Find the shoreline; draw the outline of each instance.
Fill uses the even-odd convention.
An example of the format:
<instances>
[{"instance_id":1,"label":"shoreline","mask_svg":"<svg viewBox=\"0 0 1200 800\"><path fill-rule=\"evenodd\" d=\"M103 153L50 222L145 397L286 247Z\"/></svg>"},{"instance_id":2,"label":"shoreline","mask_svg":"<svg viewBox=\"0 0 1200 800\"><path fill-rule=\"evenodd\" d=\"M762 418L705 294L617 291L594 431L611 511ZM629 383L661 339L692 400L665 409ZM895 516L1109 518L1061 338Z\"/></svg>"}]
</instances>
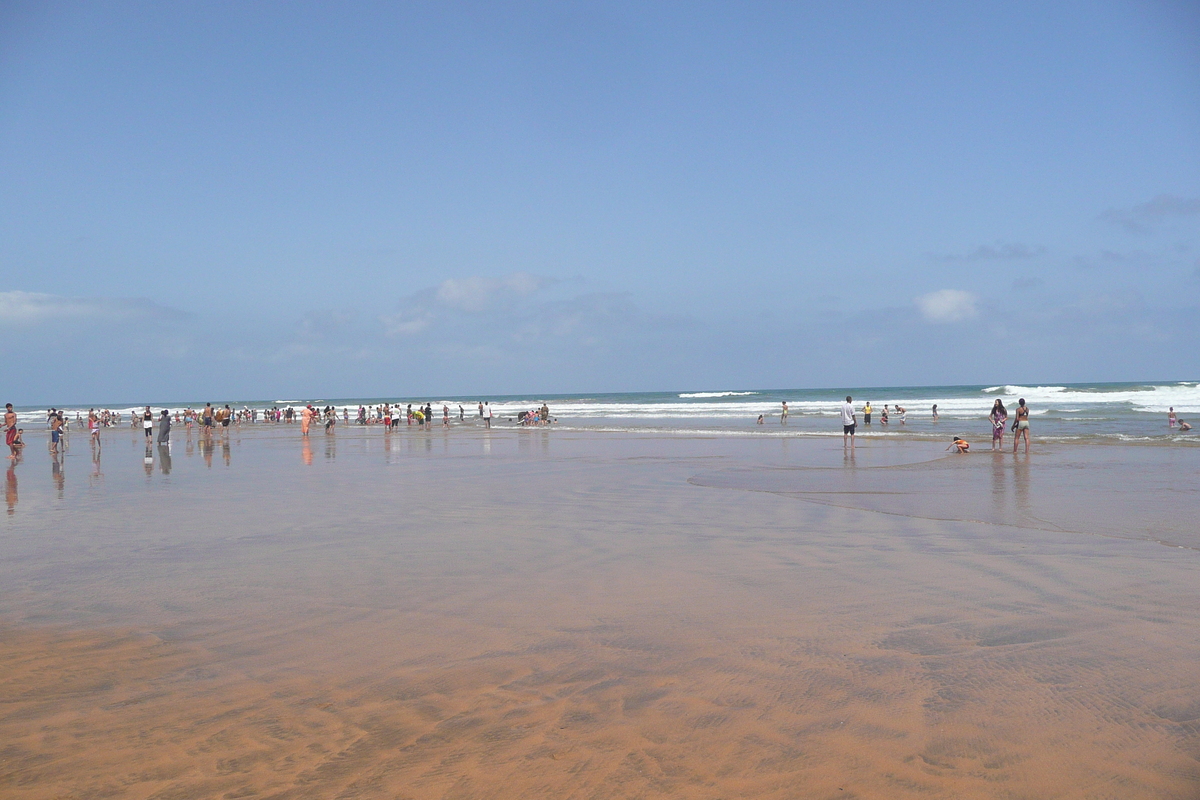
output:
<instances>
[{"instance_id":1,"label":"shoreline","mask_svg":"<svg viewBox=\"0 0 1200 800\"><path fill-rule=\"evenodd\" d=\"M818 439L713 438L534 431L394 438L389 450L382 434L309 438L310 461L298 436L230 436L228 461L177 444L170 473L143 463L139 432L106 443L98 480L85 446L66 457L62 497L48 469L19 469L22 498L2 530L7 556L0 564L0 657L12 701L0 713L0 736L10 743L2 793L20 800L87 793L391 797L599 795L945 797L1077 796L1192 797L1200 783L1200 706L1190 665L1200 659L1200 591L1194 584L1197 551L1061 530L893 515L901 503L1040 519L1047 501L1067 514L1109 495L1114 505L1091 509L1098 523L1148 519L1146 509L1104 488L1138 479L1160 500L1175 482L1192 491L1198 466L1190 448L1071 448L998 459L951 458L922 443L875 443L846 458L839 443ZM853 498L854 508L797 500L803 490Z\"/></svg>"}]
</instances>

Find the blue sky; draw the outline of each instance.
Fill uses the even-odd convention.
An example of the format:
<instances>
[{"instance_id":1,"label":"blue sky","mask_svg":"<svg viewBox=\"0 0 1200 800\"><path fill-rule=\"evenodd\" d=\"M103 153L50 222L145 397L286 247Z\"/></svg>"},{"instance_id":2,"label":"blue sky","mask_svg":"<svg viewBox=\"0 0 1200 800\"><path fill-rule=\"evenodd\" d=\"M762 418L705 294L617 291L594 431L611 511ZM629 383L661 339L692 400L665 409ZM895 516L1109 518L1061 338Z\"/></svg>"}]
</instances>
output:
<instances>
[{"instance_id":1,"label":"blue sky","mask_svg":"<svg viewBox=\"0 0 1200 800\"><path fill-rule=\"evenodd\" d=\"M0 323L10 359L6 392L15 403L643 390L1196 379L1200 374L1200 14L1196 3L600 4L9 3L0 8Z\"/></svg>"}]
</instances>

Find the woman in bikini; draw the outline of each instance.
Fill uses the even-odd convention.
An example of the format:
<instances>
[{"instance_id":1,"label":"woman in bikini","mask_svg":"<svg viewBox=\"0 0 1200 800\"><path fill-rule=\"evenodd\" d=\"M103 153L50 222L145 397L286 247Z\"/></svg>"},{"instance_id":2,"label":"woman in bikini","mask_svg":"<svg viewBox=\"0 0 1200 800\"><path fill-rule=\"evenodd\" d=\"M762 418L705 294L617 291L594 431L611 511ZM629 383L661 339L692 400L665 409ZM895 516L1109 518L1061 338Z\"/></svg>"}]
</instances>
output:
<instances>
[{"instance_id":1,"label":"woman in bikini","mask_svg":"<svg viewBox=\"0 0 1200 800\"><path fill-rule=\"evenodd\" d=\"M1025 452L1028 453L1029 445L1029 410L1025 403L1025 398L1020 398L1016 415L1014 443L1014 455L1017 451L1018 445L1023 435L1025 443Z\"/></svg>"}]
</instances>

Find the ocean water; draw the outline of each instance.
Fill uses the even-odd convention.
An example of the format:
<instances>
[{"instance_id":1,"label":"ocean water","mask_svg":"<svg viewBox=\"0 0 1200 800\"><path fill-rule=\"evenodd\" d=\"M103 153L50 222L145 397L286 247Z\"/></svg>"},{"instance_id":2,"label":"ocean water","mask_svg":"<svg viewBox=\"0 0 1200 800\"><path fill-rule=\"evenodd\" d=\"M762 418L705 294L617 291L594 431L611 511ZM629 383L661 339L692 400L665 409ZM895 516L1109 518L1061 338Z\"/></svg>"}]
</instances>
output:
<instances>
[{"instance_id":1,"label":"ocean water","mask_svg":"<svg viewBox=\"0 0 1200 800\"><path fill-rule=\"evenodd\" d=\"M848 393L859 411L868 400L875 408L871 427L860 424L859 434L872 437L939 439L959 435L984 442L991 439L987 416L996 397L1002 399L1012 417L1020 397L1030 406L1033 437L1044 440L1190 445L1200 443L1197 431L1184 432L1168 426L1167 411L1173 407L1179 418L1195 424L1200 420L1200 381L1153 383L1111 383L1051 385L935 386L764 390L743 389L637 393L533 395L486 397L413 397L400 394L388 397L358 398L321 397L256 400L213 398L214 404L228 402L235 410L332 405L355 416L360 405L372 409L382 403L432 403L439 418L442 404L449 405L455 426L461 404L468 424L476 423L477 402L489 400L498 426L516 425L516 414L548 404L557 429L630 431L719 435L810 436L840 436L840 403ZM44 428L45 408L19 408L20 419L34 431ZM879 422L884 405L905 407L907 414L903 424L894 412L887 427ZM204 401L151 402L153 409L201 408ZM106 406L123 414L127 425L131 413L146 405ZM780 413L784 400L788 403L789 417L785 426ZM72 419L77 412L86 415L86 407L67 408ZM936 403L940 419L931 418ZM761 414L765 424L756 424Z\"/></svg>"}]
</instances>

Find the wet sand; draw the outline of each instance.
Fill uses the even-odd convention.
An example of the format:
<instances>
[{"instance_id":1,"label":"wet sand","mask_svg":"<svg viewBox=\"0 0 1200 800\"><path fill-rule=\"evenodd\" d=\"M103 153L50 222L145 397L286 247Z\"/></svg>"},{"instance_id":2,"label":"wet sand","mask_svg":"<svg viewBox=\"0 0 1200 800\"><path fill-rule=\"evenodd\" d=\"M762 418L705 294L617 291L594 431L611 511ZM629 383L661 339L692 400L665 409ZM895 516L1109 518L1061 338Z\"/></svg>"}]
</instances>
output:
<instances>
[{"instance_id":1,"label":"wet sand","mask_svg":"<svg viewBox=\"0 0 1200 800\"><path fill-rule=\"evenodd\" d=\"M863 444L849 463L838 442L561 434L542 431L397 435L315 435L306 454L291 430L245 433L209 450L176 441L169 475L125 434L110 436L98 470L79 444L56 472L33 450L16 470L20 497L4 526L0 581L0 791L4 797L408 797L983 797L1194 798L1200 795L1200 553L1187 538L1199 464L1193 454L1147 448L1055 448L1024 457L949 459L922 445ZM1156 496L1152 514L1135 499Z\"/></svg>"}]
</instances>

